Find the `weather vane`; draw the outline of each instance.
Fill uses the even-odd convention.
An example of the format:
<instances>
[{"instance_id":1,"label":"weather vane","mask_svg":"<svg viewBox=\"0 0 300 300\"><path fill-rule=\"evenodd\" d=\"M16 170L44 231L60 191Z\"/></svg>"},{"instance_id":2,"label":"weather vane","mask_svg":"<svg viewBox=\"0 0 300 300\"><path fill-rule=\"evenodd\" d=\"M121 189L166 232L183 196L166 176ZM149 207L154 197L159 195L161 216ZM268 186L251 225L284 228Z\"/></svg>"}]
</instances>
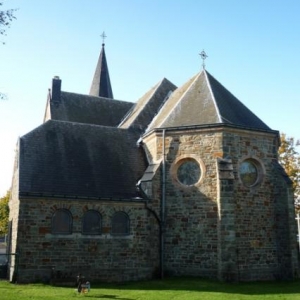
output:
<instances>
[{"instance_id":1,"label":"weather vane","mask_svg":"<svg viewBox=\"0 0 300 300\"><path fill-rule=\"evenodd\" d=\"M102 37L103 46L104 44L105 39L107 36L105 34L104 30L103 32L100 36Z\"/></svg>"},{"instance_id":2,"label":"weather vane","mask_svg":"<svg viewBox=\"0 0 300 300\"><path fill-rule=\"evenodd\" d=\"M205 68L205 59L208 57L204 50L199 54L201 57L201 58L203 61L202 66L204 70Z\"/></svg>"}]
</instances>

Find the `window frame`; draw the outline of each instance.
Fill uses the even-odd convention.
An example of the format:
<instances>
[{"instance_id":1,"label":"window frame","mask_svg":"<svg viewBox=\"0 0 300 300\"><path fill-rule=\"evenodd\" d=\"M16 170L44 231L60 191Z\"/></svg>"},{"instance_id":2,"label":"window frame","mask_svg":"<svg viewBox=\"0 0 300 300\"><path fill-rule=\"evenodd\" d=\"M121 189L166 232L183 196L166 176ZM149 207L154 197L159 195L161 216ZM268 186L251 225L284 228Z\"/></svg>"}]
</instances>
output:
<instances>
[{"instance_id":1,"label":"window frame","mask_svg":"<svg viewBox=\"0 0 300 300\"><path fill-rule=\"evenodd\" d=\"M116 236L126 236L130 235L130 220L129 216L126 212L122 211L118 211L114 213L111 218L111 235ZM125 224L126 230L126 232L114 232L114 229L116 225L114 222L116 218L116 217L120 216L121 215L125 218L127 218L123 221L127 223Z\"/></svg>"},{"instance_id":2,"label":"window frame","mask_svg":"<svg viewBox=\"0 0 300 300\"><path fill-rule=\"evenodd\" d=\"M53 213L51 221L51 233L57 235L68 235L72 234L73 226L73 218L72 214L68 209L62 208L60 209L58 209ZM55 219L58 213L64 213L65 215L68 219L66 223L68 223L67 228L68 226L68 230L63 231L57 230L57 228L59 225L60 224L55 224L55 221L57 222ZM66 225L65 223L64 225ZM60 221L61 223L61 220Z\"/></svg>"},{"instance_id":3,"label":"window frame","mask_svg":"<svg viewBox=\"0 0 300 300\"><path fill-rule=\"evenodd\" d=\"M188 190L194 187L199 187L203 181L205 177L206 172L206 168L204 162L197 155L191 154L183 154L185 155L181 155L175 159L175 160L172 164L170 170L171 177L175 185L186 190ZM178 169L185 163L189 161L193 161L196 162L199 166L200 172L199 176L198 181L192 184L188 185L185 184L180 181L178 177Z\"/></svg>"},{"instance_id":4,"label":"window frame","mask_svg":"<svg viewBox=\"0 0 300 300\"><path fill-rule=\"evenodd\" d=\"M238 173L239 179L242 185L247 188L251 188L255 187L260 186L263 181L264 177L265 177L266 173L263 163L257 158L250 156L248 157L244 157L240 162L238 166ZM255 181L251 184L247 184L243 178L241 172L241 167L243 163L244 163L247 162L251 164L256 168L256 172L257 176Z\"/></svg>"},{"instance_id":5,"label":"window frame","mask_svg":"<svg viewBox=\"0 0 300 300\"><path fill-rule=\"evenodd\" d=\"M88 209L84 214L82 218L82 234L85 235L101 235L102 233L102 216L100 212L96 210L92 209ZM98 215L99 219L98 218L99 224L99 228L98 232L86 231L84 230L85 224L86 223L84 223L86 219L89 219L88 214L89 214L92 213L96 215Z\"/></svg>"}]
</instances>

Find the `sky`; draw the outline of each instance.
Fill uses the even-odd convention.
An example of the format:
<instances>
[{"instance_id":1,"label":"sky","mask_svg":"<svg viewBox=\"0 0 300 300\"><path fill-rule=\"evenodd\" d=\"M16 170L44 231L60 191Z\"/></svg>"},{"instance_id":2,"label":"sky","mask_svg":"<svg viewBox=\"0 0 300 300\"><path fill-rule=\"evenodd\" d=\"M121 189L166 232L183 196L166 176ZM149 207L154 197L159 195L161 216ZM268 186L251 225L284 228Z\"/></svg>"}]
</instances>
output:
<instances>
[{"instance_id":1,"label":"sky","mask_svg":"<svg viewBox=\"0 0 300 300\"><path fill-rule=\"evenodd\" d=\"M111 82L115 99L135 102L154 85L165 77L179 87L202 69L202 61L199 54L203 49L208 56L205 62L206 70L270 127L297 139L300 138L299 121L300 99L300 1L294 0L115 0L3 0L4 4L1 9L18 8L14 15L18 18L13 21L5 36L0 37L5 44L0 46L0 92L7 94L7 100L0 101L0 197L4 195L11 185L16 144L19 137L29 132L43 123L47 95L53 76L59 76L62 81L62 90L82 94L88 94L101 48L102 41L101 34L106 31L105 47Z\"/></svg>"}]
</instances>

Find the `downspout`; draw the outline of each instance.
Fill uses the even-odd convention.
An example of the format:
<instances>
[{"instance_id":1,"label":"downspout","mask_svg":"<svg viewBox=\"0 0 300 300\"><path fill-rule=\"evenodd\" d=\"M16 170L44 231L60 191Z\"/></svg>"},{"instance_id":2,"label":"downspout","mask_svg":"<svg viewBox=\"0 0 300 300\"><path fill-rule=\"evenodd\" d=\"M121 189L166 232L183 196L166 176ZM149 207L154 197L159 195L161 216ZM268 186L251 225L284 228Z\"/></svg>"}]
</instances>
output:
<instances>
[{"instance_id":1,"label":"downspout","mask_svg":"<svg viewBox=\"0 0 300 300\"><path fill-rule=\"evenodd\" d=\"M162 188L161 209L161 236L160 234L161 242L160 240L161 248L160 258L161 264L161 277L163 280L164 276L164 250L165 244L164 246L165 236L165 209L166 189L166 170L165 149L165 129L163 129L162 134Z\"/></svg>"}]
</instances>

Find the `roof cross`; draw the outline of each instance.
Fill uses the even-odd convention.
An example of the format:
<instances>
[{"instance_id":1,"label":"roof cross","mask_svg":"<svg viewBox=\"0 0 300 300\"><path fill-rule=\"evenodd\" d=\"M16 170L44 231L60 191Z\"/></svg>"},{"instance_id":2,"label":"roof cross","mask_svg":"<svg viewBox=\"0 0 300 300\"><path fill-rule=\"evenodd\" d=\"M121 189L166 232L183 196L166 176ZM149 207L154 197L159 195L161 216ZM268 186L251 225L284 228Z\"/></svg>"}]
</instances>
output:
<instances>
[{"instance_id":1,"label":"roof cross","mask_svg":"<svg viewBox=\"0 0 300 300\"><path fill-rule=\"evenodd\" d=\"M104 45L105 38L107 37L105 34L104 30L103 32L100 36L102 37L102 45Z\"/></svg>"},{"instance_id":2,"label":"roof cross","mask_svg":"<svg viewBox=\"0 0 300 300\"><path fill-rule=\"evenodd\" d=\"M203 69L205 69L205 59L208 57L204 50L198 55L200 55L203 62L202 65Z\"/></svg>"}]
</instances>

